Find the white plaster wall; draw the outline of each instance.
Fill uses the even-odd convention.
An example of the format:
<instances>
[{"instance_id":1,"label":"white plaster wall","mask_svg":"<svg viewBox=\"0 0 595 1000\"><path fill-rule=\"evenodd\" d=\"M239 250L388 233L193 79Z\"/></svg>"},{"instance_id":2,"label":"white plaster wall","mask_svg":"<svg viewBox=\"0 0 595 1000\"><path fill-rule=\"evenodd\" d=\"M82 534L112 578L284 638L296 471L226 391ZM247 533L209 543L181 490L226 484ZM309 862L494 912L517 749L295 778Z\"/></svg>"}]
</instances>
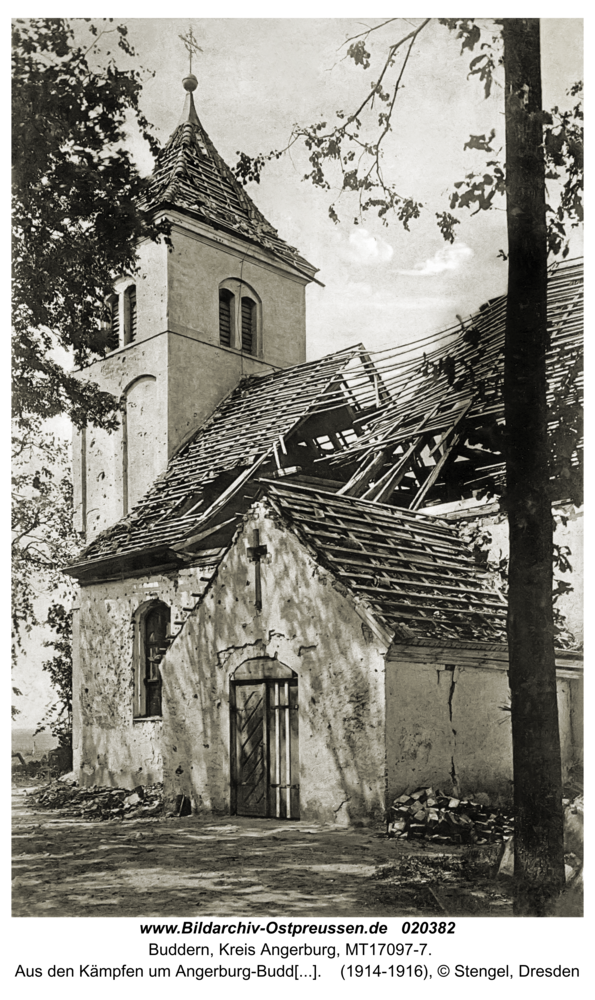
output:
<instances>
[{"instance_id":1,"label":"white plaster wall","mask_svg":"<svg viewBox=\"0 0 595 1000\"><path fill-rule=\"evenodd\" d=\"M168 323L168 300L167 271L169 252L165 244L146 241L139 246L139 270L136 276L137 302L137 341L148 339L166 331Z\"/></svg>"},{"instance_id":2,"label":"white plaster wall","mask_svg":"<svg viewBox=\"0 0 595 1000\"><path fill-rule=\"evenodd\" d=\"M192 593L200 593L205 585L201 579L202 569L184 569L178 574L143 576L124 581L114 581L87 586L80 590L74 635L73 707L74 725L74 765L82 784L90 785L94 783L131 787L162 781L161 720L134 720L133 713L134 679L133 649L134 629L132 621L135 610L147 600L158 598L171 607L172 628L186 616L184 610L197 602Z\"/></svg>"},{"instance_id":3,"label":"white plaster wall","mask_svg":"<svg viewBox=\"0 0 595 1000\"><path fill-rule=\"evenodd\" d=\"M154 376L156 380L153 391L154 406L145 409L143 416L146 426L146 440L151 441L151 461L154 478L166 468L168 459L167 398L168 394L167 371L167 335L140 343L134 343L81 371L78 377L94 381L102 390L112 393L118 400L137 378L146 375ZM122 427L110 433L93 427L86 428L86 518L87 542L92 541L97 534L123 517L123 474ZM74 504L78 519L77 529L82 531L82 488L81 435L76 433L73 447L76 457L74 481ZM133 484L132 495L138 497L139 491ZM141 468L143 490L146 481Z\"/></svg>"},{"instance_id":4,"label":"white plaster wall","mask_svg":"<svg viewBox=\"0 0 595 1000\"><path fill-rule=\"evenodd\" d=\"M222 400L235 388L243 374L265 374L273 370L261 361L248 359L238 351L233 351L179 334L169 334L168 369L169 394L168 399L168 437L169 456L208 419Z\"/></svg>"},{"instance_id":5,"label":"white plaster wall","mask_svg":"<svg viewBox=\"0 0 595 1000\"><path fill-rule=\"evenodd\" d=\"M381 817L384 810L385 780L383 650L331 577L304 550L291 532L276 524L260 508L226 556L200 607L191 615L161 664L164 685L164 725L163 734L164 780L168 795L183 793L191 797L196 810L228 814L230 807L230 728L229 695L231 675L240 664L251 657L276 657L299 675L300 818L345 823ZM254 607L254 565L248 561L246 550L255 526L269 551L262 564L262 613Z\"/></svg>"},{"instance_id":6,"label":"white plaster wall","mask_svg":"<svg viewBox=\"0 0 595 1000\"><path fill-rule=\"evenodd\" d=\"M495 802L509 802L512 795L512 748L510 714L510 695L506 665L501 668L466 664L457 658L456 649L449 656L448 670L443 653L433 657L428 649L426 662L408 660L406 650L386 663L388 801L420 786L439 787L447 793L466 796L479 792L487 792ZM572 717L581 701L580 682L558 676L558 705L563 768L565 776L580 753L580 734Z\"/></svg>"},{"instance_id":7,"label":"white plaster wall","mask_svg":"<svg viewBox=\"0 0 595 1000\"><path fill-rule=\"evenodd\" d=\"M189 231L183 232L176 226L172 236L174 251L168 256L169 330L200 338L214 344L219 344L219 287L221 282L230 278L240 279L255 290L262 303L262 359L275 367L286 367L306 361L305 281L259 260L251 251L250 245L238 246L221 241L216 244Z\"/></svg>"},{"instance_id":8,"label":"white plaster wall","mask_svg":"<svg viewBox=\"0 0 595 1000\"><path fill-rule=\"evenodd\" d=\"M159 448L155 448L155 428L157 413L159 409L157 383L153 378L142 378L132 384L125 397L126 413L126 446L127 509L132 509L148 491L163 468L163 461Z\"/></svg>"}]
</instances>

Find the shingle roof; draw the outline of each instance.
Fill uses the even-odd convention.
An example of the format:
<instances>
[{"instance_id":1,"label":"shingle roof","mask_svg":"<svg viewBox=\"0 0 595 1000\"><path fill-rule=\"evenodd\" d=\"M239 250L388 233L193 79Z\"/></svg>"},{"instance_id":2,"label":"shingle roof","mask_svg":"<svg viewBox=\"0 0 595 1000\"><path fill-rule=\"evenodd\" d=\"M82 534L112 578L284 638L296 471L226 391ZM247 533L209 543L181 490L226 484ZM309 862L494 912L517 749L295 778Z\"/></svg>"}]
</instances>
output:
<instances>
[{"instance_id":1,"label":"shingle roof","mask_svg":"<svg viewBox=\"0 0 595 1000\"><path fill-rule=\"evenodd\" d=\"M317 557L352 594L366 605L373 616L393 637L404 640L418 638L454 638L481 641L505 641L506 604L502 596L491 586L488 575L477 566L469 550L449 525L431 516L334 494L288 482L264 484L267 501L291 526Z\"/></svg>"},{"instance_id":2,"label":"shingle roof","mask_svg":"<svg viewBox=\"0 0 595 1000\"><path fill-rule=\"evenodd\" d=\"M228 472L230 481L240 475L243 469L257 470L259 463L278 449L282 451L284 437L309 414L322 405L326 392L336 384L337 377L357 354L360 348L350 348L318 360L266 375L245 377L227 399L223 401L192 439L172 458L166 471L128 516L97 536L80 557L85 560L165 545L170 546L196 531L206 511L228 484L221 485L221 475ZM209 487L217 479L219 484L213 496L209 496Z\"/></svg>"},{"instance_id":3,"label":"shingle roof","mask_svg":"<svg viewBox=\"0 0 595 1000\"><path fill-rule=\"evenodd\" d=\"M302 257L295 248L284 242L273 227L260 212L217 151L198 118L193 101L193 94L189 93L180 123L159 155L147 191L143 207L148 210L169 206L194 215L207 223L227 230L242 238L258 245L305 274L312 281L317 270Z\"/></svg>"}]
</instances>

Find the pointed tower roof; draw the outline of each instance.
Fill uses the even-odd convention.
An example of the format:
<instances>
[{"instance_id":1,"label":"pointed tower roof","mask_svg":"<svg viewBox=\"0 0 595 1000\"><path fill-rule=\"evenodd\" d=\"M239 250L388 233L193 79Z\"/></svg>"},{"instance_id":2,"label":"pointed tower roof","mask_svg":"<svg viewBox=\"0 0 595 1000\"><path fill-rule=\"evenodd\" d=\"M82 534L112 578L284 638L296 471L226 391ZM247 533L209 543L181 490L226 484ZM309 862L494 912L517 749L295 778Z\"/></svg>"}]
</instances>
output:
<instances>
[{"instance_id":1,"label":"pointed tower roof","mask_svg":"<svg viewBox=\"0 0 595 1000\"><path fill-rule=\"evenodd\" d=\"M182 81L187 93L182 117L176 129L159 155L145 196L144 209L152 211L169 207L190 215L220 230L228 231L241 239L254 243L298 270L311 281L318 271L293 248L280 238L276 230L263 216L217 151L201 123L195 108L193 93L199 83L192 73Z\"/></svg>"}]
</instances>

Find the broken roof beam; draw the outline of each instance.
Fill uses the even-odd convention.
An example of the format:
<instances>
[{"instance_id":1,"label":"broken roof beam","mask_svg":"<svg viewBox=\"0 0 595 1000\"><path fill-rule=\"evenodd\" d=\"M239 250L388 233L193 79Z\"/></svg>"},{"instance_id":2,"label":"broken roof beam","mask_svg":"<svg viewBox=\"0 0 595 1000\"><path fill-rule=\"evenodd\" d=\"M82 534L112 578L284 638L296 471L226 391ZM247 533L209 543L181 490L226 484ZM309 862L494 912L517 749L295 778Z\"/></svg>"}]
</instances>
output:
<instances>
[{"instance_id":1,"label":"broken roof beam","mask_svg":"<svg viewBox=\"0 0 595 1000\"><path fill-rule=\"evenodd\" d=\"M386 472L381 478L364 492L361 498L367 500L382 503L387 502L405 475L411 468L411 460L413 455L418 448L425 440L425 435L415 439L397 464Z\"/></svg>"},{"instance_id":2,"label":"broken roof beam","mask_svg":"<svg viewBox=\"0 0 595 1000\"><path fill-rule=\"evenodd\" d=\"M443 454L427 477L410 506L415 510L419 509L431 488L436 482L443 468L456 446L461 440L464 434L464 427L460 426L465 416L471 405L471 399L461 411L449 432L451 435L450 441L445 445Z\"/></svg>"}]
</instances>

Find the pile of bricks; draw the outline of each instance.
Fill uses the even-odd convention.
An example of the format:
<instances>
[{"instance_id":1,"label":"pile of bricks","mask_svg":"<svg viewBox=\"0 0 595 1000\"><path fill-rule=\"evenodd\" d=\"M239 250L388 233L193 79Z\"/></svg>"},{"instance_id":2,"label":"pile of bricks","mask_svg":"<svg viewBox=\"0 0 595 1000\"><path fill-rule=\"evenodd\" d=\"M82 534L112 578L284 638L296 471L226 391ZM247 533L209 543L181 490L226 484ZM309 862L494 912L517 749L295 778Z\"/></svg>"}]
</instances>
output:
<instances>
[{"instance_id":1,"label":"pile of bricks","mask_svg":"<svg viewBox=\"0 0 595 1000\"><path fill-rule=\"evenodd\" d=\"M138 786L135 790L94 785L87 788L80 788L75 785L68 785L58 780L45 787L29 792L30 804L36 808L59 809L66 815L100 820L120 818L127 819L161 815L164 809L162 785Z\"/></svg>"},{"instance_id":2,"label":"pile of bricks","mask_svg":"<svg viewBox=\"0 0 595 1000\"><path fill-rule=\"evenodd\" d=\"M395 799L389 811L387 831L389 837L399 839L424 839L439 843L485 844L506 839L513 833L513 822L512 818L490 807L489 797L483 793L478 793L471 799L460 799L431 788L419 788L410 794L403 794Z\"/></svg>"}]
</instances>

